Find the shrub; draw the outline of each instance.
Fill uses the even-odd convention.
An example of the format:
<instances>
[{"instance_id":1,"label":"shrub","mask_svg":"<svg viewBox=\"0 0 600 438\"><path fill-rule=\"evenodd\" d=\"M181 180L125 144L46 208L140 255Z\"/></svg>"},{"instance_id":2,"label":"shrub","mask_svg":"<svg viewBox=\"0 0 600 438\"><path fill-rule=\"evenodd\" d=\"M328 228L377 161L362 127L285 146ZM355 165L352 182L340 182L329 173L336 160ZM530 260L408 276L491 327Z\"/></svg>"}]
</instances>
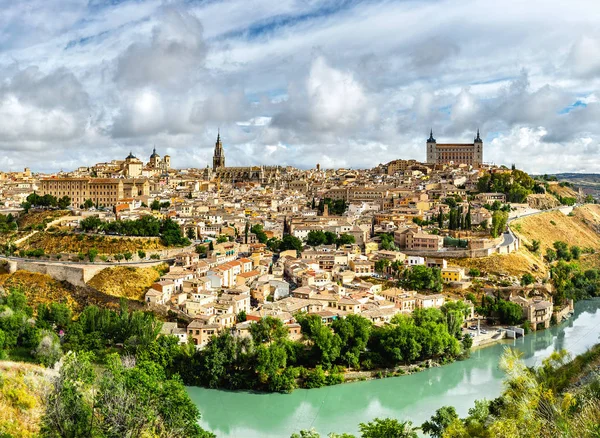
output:
<instances>
[{"instance_id":1,"label":"shrub","mask_svg":"<svg viewBox=\"0 0 600 438\"><path fill-rule=\"evenodd\" d=\"M475 268L471 268L468 273L469 276L473 277L477 277L481 276L481 273L479 269Z\"/></svg>"}]
</instances>

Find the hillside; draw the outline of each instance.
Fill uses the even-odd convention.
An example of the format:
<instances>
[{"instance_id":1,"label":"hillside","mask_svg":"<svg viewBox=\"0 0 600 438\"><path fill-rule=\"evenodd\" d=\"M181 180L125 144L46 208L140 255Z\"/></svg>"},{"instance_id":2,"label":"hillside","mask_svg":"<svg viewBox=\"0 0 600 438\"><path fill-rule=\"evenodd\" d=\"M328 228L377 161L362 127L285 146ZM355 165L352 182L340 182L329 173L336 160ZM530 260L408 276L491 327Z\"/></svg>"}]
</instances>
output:
<instances>
[{"instance_id":1,"label":"hillside","mask_svg":"<svg viewBox=\"0 0 600 438\"><path fill-rule=\"evenodd\" d=\"M33 210L28 213L22 215L17 218L17 222L20 230L22 230L35 227L39 225L44 226L56 219L63 216L70 214L70 211L66 210L53 210L33 211Z\"/></svg>"},{"instance_id":2,"label":"hillside","mask_svg":"<svg viewBox=\"0 0 600 438\"><path fill-rule=\"evenodd\" d=\"M539 278L547 276L547 267L539 258L525 250L521 249L520 251L506 255L495 254L489 257L458 259L452 259L450 264L464 267L467 271L472 268L476 268L485 273L500 276L509 276L518 279L525 273L530 273Z\"/></svg>"},{"instance_id":3,"label":"hillside","mask_svg":"<svg viewBox=\"0 0 600 438\"><path fill-rule=\"evenodd\" d=\"M92 248L96 248L100 254L115 254L129 252L135 253L139 250L150 251L158 251L166 248L161 242L160 238L118 237L112 236L92 235L65 233L61 232L55 233L41 232L34 235L22 244L21 248L25 250L43 249L46 254L70 253L75 254L80 252L86 253Z\"/></svg>"},{"instance_id":4,"label":"hillside","mask_svg":"<svg viewBox=\"0 0 600 438\"><path fill-rule=\"evenodd\" d=\"M45 410L45 403L43 397L49 386L47 376L50 371L42 367L29 364L1 361L0 366L0 436L4 437L25 438L36 437L40 429L40 421Z\"/></svg>"},{"instance_id":5,"label":"hillside","mask_svg":"<svg viewBox=\"0 0 600 438\"><path fill-rule=\"evenodd\" d=\"M125 297L132 300L139 300L143 301L145 294L152 284L158 280L162 272L164 272L166 265L160 265L155 267L141 268L121 266L111 268L107 268L101 271L97 274L89 281L89 285L108 295L118 297Z\"/></svg>"},{"instance_id":6,"label":"hillside","mask_svg":"<svg viewBox=\"0 0 600 438\"><path fill-rule=\"evenodd\" d=\"M120 300L119 296L115 296L101 292L91 287L87 288L83 288L75 287L65 282L60 282L47 275L25 271L17 271L12 274L0 274L0 286L6 289L10 287L19 287L27 297L29 304L35 309L39 303L61 302L66 304L77 314L82 311L85 306L90 305L96 305L100 307L106 307L115 309L119 308ZM142 307L142 304L137 301L128 301L129 309L137 309Z\"/></svg>"},{"instance_id":7,"label":"hillside","mask_svg":"<svg viewBox=\"0 0 600 438\"><path fill-rule=\"evenodd\" d=\"M571 187L567 186L562 186L557 182L548 182L548 191L562 197L578 198L579 194L577 190L575 190Z\"/></svg>"},{"instance_id":8,"label":"hillside","mask_svg":"<svg viewBox=\"0 0 600 438\"><path fill-rule=\"evenodd\" d=\"M511 222L511 228L521 239L521 243L528 245L534 240L539 240L542 255L546 249L551 247L555 241L561 240L570 245L575 245L585 248L592 248L600 251L600 205L588 204L574 209L571 215L565 215L559 211L553 211L521 218Z\"/></svg>"}]
</instances>

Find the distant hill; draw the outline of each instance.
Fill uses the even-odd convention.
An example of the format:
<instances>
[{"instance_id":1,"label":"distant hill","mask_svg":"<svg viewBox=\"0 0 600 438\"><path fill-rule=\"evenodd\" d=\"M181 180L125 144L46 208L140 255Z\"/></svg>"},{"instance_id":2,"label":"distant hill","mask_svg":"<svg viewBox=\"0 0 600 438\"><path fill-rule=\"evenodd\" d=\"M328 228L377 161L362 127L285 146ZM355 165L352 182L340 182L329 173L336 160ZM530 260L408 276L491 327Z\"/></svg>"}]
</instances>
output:
<instances>
[{"instance_id":1,"label":"distant hill","mask_svg":"<svg viewBox=\"0 0 600 438\"><path fill-rule=\"evenodd\" d=\"M558 180L563 181L567 181L573 184L577 188L582 188L586 194L589 194L593 196L597 199L600 199L600 174L594 173L557 173L559 174L547 175L550 176L555 176Z\"/></svg>"}]
</instances>

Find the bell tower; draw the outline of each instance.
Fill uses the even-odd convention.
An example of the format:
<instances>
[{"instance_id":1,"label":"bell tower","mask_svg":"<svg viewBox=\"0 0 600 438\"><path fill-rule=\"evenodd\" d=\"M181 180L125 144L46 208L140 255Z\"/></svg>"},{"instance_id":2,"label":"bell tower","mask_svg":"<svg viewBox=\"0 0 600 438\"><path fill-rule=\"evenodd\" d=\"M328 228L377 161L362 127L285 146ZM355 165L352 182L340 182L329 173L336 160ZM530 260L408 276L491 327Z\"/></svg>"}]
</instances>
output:
<instances>
[{"instance_id":1,"label":"bell tower","mask_svg":"<svg viewBox=\"0 0 600 438\"><path fill-rule=\"evenodd\" d=\"M427 160L426 161L427 163L434 164L437 162L437 146L435 138L433 136L432 129L430 132L430 136L427 140L426 153Z\"/></svg>"},{"instance_id":2,"label":"bell tower","mask_svg":"<svg viewBox=\"0 0 600 438\"><path fill-rule=\"evenodd\" d=\"M225 157L223 148L222 143L220 137L220 132L219 130L215 146L213 158L213 170L220 168L225 167Z\"/></svg>"}]
</instances>

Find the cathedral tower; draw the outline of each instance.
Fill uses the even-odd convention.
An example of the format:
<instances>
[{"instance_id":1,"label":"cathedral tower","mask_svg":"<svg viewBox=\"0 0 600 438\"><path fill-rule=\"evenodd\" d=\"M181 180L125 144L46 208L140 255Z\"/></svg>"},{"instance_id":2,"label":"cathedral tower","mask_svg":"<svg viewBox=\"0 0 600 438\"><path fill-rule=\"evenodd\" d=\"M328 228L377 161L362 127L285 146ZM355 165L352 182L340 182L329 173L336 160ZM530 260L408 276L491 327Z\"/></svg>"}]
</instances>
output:
<instances>
[{"instance_id":1,"label":"cathedral tower","mask_svg":"<svg viewBox=\"0 0 600 438\"><path fill-rule=\"evenodd\" d=\"M225 167L225 157L223 148L222 143L220 137L220 132L218 132L217 140L215 146L213 158L213 170L215 170L219 168Z\"/></svg>"}]
</instances>

